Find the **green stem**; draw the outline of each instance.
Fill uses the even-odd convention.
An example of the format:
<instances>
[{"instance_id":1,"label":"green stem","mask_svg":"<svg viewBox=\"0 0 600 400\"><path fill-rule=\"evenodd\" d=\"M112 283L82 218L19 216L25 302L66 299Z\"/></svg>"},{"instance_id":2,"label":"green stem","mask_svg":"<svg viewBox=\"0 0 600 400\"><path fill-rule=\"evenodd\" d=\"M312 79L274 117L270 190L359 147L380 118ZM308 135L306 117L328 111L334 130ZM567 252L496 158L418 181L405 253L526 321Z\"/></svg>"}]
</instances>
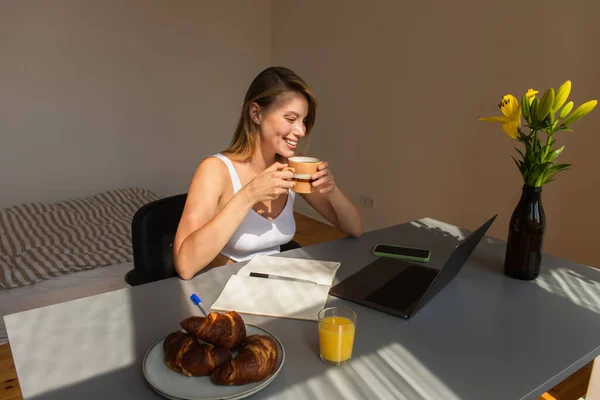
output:
<instances>
[{"instance_id":1,"label":"green stem","mask_svg":"<svg viewBox=\"0 0 600 400\"><path fill-rule=\"evenodd\" d=\"M533 140L531 144L532 153L533 153L531 158L533 163L531 167L531 175L529 176L529 180L528 184L531 186L535 186L535 181L536 183L537 178L533 172L535 171L538 161L538 133L537 129L533 129L532 135L531 135Z\"/></svg>"},{"instance_id":2,"label":"green stem","mask_svg":"<svg viewBox=\"0 0 600 400\"><path fill-rule=\"evenodd\" d=\"M552 139L552 131L546 131L547 135L547 140L546 145L544 151L544 156L543 160L545 161L547 156L550 149L550 143Z\"/></svg>"}]
</instances>

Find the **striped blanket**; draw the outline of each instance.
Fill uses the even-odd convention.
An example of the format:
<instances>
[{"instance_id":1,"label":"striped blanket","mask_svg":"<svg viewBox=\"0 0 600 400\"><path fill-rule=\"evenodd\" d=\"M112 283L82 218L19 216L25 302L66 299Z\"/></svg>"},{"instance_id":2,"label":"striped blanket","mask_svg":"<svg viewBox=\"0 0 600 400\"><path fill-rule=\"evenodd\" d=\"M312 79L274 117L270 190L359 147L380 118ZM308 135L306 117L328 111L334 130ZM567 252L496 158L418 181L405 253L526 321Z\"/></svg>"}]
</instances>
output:
<instances>
[{"instance_id":1,"label":"striped blanket","mask_svg":"<svg viewBox=\"0 0 600 400\"><path fill-rule=\"evenodd\" d=\"M15 206L0 211L0 289L6 289L29 285L52 277L88 269L131 261L133 257L131 241L131 224L134 213L142 206L158 198L154 193L144 189L129 188L108 191L90 197L73 199L50 204L32 203Z\"/></svg>"}]
</instances>

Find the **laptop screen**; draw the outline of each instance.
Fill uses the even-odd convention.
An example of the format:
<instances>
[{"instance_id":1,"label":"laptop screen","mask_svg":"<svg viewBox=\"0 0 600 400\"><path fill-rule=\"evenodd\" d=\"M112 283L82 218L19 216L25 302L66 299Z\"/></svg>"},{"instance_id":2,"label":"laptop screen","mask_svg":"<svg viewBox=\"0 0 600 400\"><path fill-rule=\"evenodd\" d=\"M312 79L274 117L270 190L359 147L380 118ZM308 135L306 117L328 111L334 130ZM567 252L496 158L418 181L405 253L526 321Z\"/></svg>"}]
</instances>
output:
<instances>
[{"instance_id":1,"label":"laptop screen","mask_svg":"<svg viewBox=\"0 0 600 400\"><path fill-rule=\"evenodd\" d=\"M419 300L438 274L438 270L417 266L410 266L397 275L382 286L367 296L365 300L396 310L408 311L409 307Z\"/></svg>"},{"instance_id":2,"label":"laptop screen","mask_svg":"<svg viewBox=\"0 0 600 400\"><path fill-rule=\"evenodd\" d=\"M457 244L448 260L431 285L414 311L415 312L434 297L455 277L487 231L497 216L494 216L465 239L461 243Z\"/></svg>"}]
</instances>

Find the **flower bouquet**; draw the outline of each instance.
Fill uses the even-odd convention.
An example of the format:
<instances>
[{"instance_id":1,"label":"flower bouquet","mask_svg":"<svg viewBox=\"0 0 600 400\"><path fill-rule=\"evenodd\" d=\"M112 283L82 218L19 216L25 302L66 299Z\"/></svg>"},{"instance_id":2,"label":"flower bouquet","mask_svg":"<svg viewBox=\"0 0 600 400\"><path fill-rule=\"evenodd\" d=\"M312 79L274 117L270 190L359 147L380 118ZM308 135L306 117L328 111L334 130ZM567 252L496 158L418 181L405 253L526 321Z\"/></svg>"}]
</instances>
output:
<instances>
[{"instance_id":1,"label":"flower bouquet","mask_svg":"<svg viewBox=\"0 0 600 400\"><path fill-rule=\"evenodd\" d=\"M571 164L556 164L557 157L564 151L564 146L557 147L554 135L560 131L573 131L570 126L592 111L597 106L597 100L586 101L575 109L573 101L567 101L571 91L571 81L566 81L556 92L551 88L547 89L541 98L537 98L538 90L529 89L522 97L520 105L515 95L509 94L504 96L498 105L503 115L499 116L480 118L481 121L500 123L505 134L523 144L523 150L516 148L519 158L512 157L521 174L524 182L521 198L511 217L505 261L505 274L514 278L529 280L534 279L539 275L541 262L543 237L545 229L545 216L541 201L542 186L556 179L557 174L569 168ZM527 123L522 125L522 119Z\"/></svg>"}]
</instances>

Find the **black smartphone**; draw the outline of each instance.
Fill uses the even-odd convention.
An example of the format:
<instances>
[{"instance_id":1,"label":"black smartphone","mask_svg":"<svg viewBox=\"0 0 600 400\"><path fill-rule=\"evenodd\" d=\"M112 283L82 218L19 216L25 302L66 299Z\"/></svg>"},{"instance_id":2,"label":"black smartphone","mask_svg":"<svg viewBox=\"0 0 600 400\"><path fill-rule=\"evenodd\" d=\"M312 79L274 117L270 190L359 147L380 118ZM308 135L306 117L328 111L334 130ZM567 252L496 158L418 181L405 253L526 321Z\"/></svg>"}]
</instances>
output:
<instances>
[{"instance_id":1,"label":"black smartphone","mask_svg":"<svg viewBox=\"0 0 600 400\"><path fill-rule=\"evenodd\" d=\"M386 244L378 244L372 249L372 254L377 256L395 258L399 259L423 262L429 262L431 251L426 249L408 247L396 245Z\"/></svg>"}]
</instances>

